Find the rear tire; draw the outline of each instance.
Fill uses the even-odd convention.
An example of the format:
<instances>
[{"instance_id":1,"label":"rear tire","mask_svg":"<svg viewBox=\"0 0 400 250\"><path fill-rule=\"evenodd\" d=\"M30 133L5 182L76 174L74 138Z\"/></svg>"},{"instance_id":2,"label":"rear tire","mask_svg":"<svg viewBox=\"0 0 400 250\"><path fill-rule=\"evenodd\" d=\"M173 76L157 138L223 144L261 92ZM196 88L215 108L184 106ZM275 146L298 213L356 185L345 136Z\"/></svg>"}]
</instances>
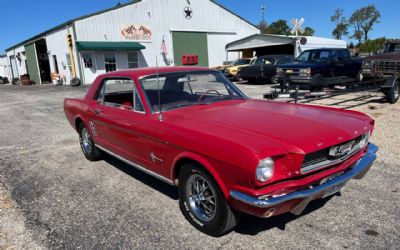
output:
<instances>
[{"instance_id":1,"label":"rear tire","mask_svg":"<svg viewBox=\"0 0 400 250\"><path fill-rule=\"evenodd\" d=\"M84 155L87 160L92 161L97 161L101 159L101 153L97 147L96 147L94 142L89 131L82 122L79 126L79 139L81 148Z\"/></svg>"},{"instance_id":2,"label":"rear tire","mask_svg":"<svg viewBox=\"0 0 400 250\"><path fill-rule=\"evenodd\" d=\"M198 230L208 235L216 237L226 234L236 226L240 219L240 213L230 207L214 179L208 172L201 167L195 164L185 164L182 168L179 178L179 202L181 211L187 220Z\"/></svg>"}]
</instances>

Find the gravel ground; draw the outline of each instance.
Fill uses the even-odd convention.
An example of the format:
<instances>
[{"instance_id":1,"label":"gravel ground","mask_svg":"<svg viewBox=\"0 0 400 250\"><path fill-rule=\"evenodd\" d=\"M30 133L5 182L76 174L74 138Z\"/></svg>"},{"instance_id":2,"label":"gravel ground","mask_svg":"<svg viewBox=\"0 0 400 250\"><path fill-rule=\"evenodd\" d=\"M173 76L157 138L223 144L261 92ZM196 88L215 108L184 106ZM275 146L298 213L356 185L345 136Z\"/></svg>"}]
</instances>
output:
<instances>
[{"instance_id":1,"label":"gravel ground","mask_svg":"<svg viewBox=\"0 0 400 250\"><path fill-rule=\"evenodd\" d=\"M0 134L0 248L18 249L23 248L96 248L105 249L114 248L167 249L174 248L197 249L302 249L306 248L353 249L398 249L400 242L399 180L400 166L398 159L400 152L400 102L394 105L386 104L381 94L373 93L356 94L303 102L364 111L376 120L376 130L372 141L380 146L378 161L363 180L349 182L340 195L312 203L301 216L284 215L264 220L247 215L233 232L220 238L213 238L200 233L189 224L180 213L175 189L110 157L95 163L87 162L80 151L77 135L65 119L62 106L64 97L79 97L84 95L85 89L81 88L42 86L0 86L0 123L2 127ZM260 98L269 87L264 85L238 85L245 93L254 98Z\"/></svg>"}]
</instances>

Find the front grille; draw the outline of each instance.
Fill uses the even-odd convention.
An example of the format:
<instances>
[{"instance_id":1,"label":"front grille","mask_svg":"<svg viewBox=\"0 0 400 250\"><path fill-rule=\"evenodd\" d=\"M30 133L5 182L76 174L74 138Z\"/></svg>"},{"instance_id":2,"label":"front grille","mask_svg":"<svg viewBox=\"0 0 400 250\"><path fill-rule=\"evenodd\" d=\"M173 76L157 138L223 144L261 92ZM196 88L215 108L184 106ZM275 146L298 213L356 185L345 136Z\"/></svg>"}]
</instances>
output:
<instances>
[{"instance_id":1,"label":"front grille","mask_svg":"<svg viewBox=\"0 0 400 250\"><path fill-rule=\"evenodd\" d=\"M336 160L341 157L333 157L329 155L330 147L324 149L307 154L305 156L301 166L302 169L307 168L313 165L321 163L326 161L327 162L332 161ZM359 144L362 138L362 136L360 136L355 139L354 138L355 142L354 144L355 146ZM353 140L351 140L342 143L337 145L340 145L345 144Z\"/></svg>"},{"instance_id":2,"label":"front grille","mask_svg":"<svg viewBox=\"0 0 400 250\"><path fill-rule=\"evenodd\" d=\"M329 160L329 154L330 148L325 149L321 150L311 153L305 155L304 160L302 164L302 168L305 168L315 164L323 162Z\"/></svg>"},{"instance_id":3,"label":"front grille","mask_svg":"<svg viewBox=\"0 0 400 250\"><path fill-rule=\"evenodd\" d=\"M282 72L288 75L289 76L299 76L300 72L300 70L298 69L284 68L283 67Z\"/></svg>"},{"instance_id":4,"label":"front grille","mask_svg":"<svg viewBox=\"0 0 400 250\"><path fill-rule=\"evenodd\" d=\"M374 67L375 65L375 71L382 72L399 72L400 70L400 62L390 61L377 61L379 62L375 62Z\"/></svg>"}]
</instances>

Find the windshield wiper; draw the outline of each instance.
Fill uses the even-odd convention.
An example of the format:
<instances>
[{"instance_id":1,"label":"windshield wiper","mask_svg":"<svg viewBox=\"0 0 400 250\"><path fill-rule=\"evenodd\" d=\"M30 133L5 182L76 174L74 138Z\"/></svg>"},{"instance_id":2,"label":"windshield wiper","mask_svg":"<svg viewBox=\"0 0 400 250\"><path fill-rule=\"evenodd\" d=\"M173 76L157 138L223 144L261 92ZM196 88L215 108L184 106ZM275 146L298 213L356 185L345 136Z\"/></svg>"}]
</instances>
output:
<instances>
[{"instance_id":1,"label":"windshield wiper","mask_svg":"<svg viewBox=\"0 0 400 250\"><path fill-rule=\"evenodd\" d=\"M178 104L173 106L163 107L162 110L163 111L174 109L183 107L190 106L194 105L196 103L181 103L183 104Z\"/></svg>"},{"instance_id":2,"label":"windshield wiper","mask_svg":"<svg viewBox=\"0 0 400 250\"><path fill-rule=\"evenodd\" d=\"M179 108L184 107L196 105L206 105L209 103L196 102L192 102L194 103L185 103L179 104L172 106L163 107L162 110L163 111Z\"/></svg>"}]
</instances>

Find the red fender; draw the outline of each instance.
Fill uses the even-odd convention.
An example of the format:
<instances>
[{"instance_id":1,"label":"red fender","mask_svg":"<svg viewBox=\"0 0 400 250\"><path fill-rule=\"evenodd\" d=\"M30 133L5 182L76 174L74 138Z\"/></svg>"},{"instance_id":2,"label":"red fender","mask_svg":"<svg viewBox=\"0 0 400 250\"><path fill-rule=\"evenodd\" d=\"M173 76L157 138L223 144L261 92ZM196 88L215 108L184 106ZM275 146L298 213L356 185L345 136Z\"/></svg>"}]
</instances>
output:
<instances>
[{"instance_id":1,"label":"red fender","mask_svg":"<svg viewBox=\"0 0 400 250\"><path fill-rule=\"evenodd\" d=\"M217 183L225 197L228 198L229 196L229 191L220 177L220 176L215 169L205 158L194 153L188 152L183 152L175 158L171 170L171 176L173 180L175 179L174 172L175 172L176 164L178 161L184 158L190 159L197 162L207 169L208 172L212 175L214 179Z\"/></svg>"}]
</instances>

